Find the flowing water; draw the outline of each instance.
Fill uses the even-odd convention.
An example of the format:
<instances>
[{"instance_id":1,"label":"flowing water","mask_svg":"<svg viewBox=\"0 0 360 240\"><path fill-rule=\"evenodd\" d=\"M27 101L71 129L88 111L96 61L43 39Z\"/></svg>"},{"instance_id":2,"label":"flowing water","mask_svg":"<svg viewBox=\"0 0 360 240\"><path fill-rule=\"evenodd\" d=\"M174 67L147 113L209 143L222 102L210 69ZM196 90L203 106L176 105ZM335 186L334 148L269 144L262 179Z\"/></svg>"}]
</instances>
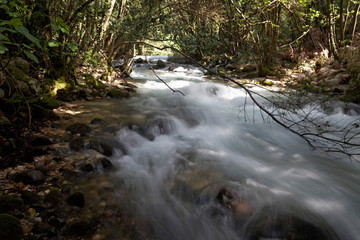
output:
<instances>
[{"instance_id":1,"label":"flowing water","mask_svg":"<svg viewBox=\"0 0 360 240\"><path fill-rule=\"evenodd\" d=\"M175 67L174 71L161 70L156 73L172 87L185 93L185 97L178 93L173 93L153 75L145 64L134 65L133 82L139 87L137 96L127 100L110 101L102 107L103 117L115 123L121 123L123 127L117 132L115 138L122 146L111 159L118 167L114 174L116 178L122 179L122 185L129 193L130 204L135 210L137 216L145 220L151 227L154 239L174 240L247 239L283 239L280 230L295 218L321 229L322 233L302 238L292 238L288 235L287 239L360 239L360 165L342 156L336 158L319 151L312 151L304 140L271 121L263 121L259 112L252 110L253 106L242 90L229 87L222 84L206 81L201 71L194 67L184 65ZM219 193L222 189L227 189L233 194L227 196L234 205L221 204ZM330 117L350 120L351 116L345 116L339 110ZM244 116L244 107L251 116L254 121L248 121ZM281 216L292 216L285 221L281 221ZM308 232L310 227L304 227Z\"/></svg>"}]
</instances>

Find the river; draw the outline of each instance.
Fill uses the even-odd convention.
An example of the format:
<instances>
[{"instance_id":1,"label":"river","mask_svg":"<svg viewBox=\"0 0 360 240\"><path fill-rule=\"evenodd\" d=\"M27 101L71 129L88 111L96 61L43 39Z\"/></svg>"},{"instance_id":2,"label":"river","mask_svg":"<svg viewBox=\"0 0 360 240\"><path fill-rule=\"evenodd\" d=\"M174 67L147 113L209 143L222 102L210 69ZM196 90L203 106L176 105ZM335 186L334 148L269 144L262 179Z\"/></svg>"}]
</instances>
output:
<instances>
[{"instance_id":1,"label":"river","mask_svg":"<svg viewBox=\"0 0 360 240\"><path fill-rule=\"evenodd\" d=\"M144 220L150 225L154 239L176 240L273 239L360 239L360 164L342 156L331 156L323 152L311 150L304 140L270 120L263 121L258 111L253 111L253 106L248 98L245 106L254 121L249 121L244 116L244 104L246 96L243 90L227 86L221 83L208 82L199 68L186 65L176 66L171 72L164 68L156 73L173 88L184 93L185 97L178 93L173 93L162 83L156 77L145 64L138 64L133 67L132 83L138 86L136 96L126 100L112 100L100 107L93 103L92 109L98 108L103 118L123 126L115 133L115 138L122 146L110 160L118 167L116 171L112 173L115 180L121 181L121 188L129 192L129 204L135 211L136 216ZM290 221L305 222L303 230L295 230ZM303 238L291 237L288 232L296 231L304 234ZM335 111L334 118L353 118ZM221 190L231 192L222 195ZM320 233L312 229L321 229Z\"/></svg>"}]
</instances>

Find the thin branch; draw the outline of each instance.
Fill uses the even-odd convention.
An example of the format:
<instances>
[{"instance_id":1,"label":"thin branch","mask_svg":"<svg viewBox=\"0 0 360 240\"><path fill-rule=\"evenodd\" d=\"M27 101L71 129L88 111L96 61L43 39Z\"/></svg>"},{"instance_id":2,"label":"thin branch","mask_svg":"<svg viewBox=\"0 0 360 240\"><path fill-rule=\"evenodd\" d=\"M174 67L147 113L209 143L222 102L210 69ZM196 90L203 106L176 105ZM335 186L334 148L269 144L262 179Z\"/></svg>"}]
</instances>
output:
<instances>
[{"instance_id":1,"label":"thin branch","mask_svg":"<svg viewBox=\"0 0 360 240\"><path fill-rule=\"evenodd\" d=\"M157 75L155 71L151 65L148 60L147 55L145 55L145 58L147 63L154 74L158 79L162 82L174 93L178 92L179 93L185 97L185 94L182 92L178 90L175 90L169 86L166 82Z\"/></svg>"}]
</instances>

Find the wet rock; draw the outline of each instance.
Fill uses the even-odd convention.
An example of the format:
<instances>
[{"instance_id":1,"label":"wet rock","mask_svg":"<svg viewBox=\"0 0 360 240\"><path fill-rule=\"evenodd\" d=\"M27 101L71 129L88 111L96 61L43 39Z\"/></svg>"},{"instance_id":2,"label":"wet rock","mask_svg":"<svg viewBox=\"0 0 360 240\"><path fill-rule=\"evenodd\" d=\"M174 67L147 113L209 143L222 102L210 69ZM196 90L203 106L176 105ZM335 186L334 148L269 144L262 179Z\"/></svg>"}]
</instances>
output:
<instances>
[{"instance_id":1,"label":"wet rock","mask_svg":"<svg viewBox=\"0 0 360 240\"><path fill-rule=\"evenodd\" d=\"M27 170L16 174L16 175L14 180L17 182L21 182L28 185L38 185L42 184L45 180L45 176L41 171L37 170Z\"/></svg>"},{"instance_id":2,"label":"wet rock","mask_svg":"<svg viewBox=\"0 0 360 240\"><path fill-rule=\"evenodd\" d=\"M360 114L360 105L353 103L350 103L346 104L343 108L343 112L347 115L351 116L355 116Z\"/></svg>"},{"instance_id":3,"label":"wet rock","mask_svg":"<svg viewBox=\"0 0 360 240\"><path fill-rule=\"evenodd\" d=\"M53 143L50 139L49 137L45 136L37 136L31 140L30 143L33 146L43 146L53 144Z\"/></svg>"},{"instance_id":4,"label":"wet rock","mask_svg":"<svg viewBox=\"0 0 360 240\"><path fill-rule=\"evenodd\" d=\"M113 168L113 165L111 161L106 158L101 158L100 160L99 158L99 162L100 164L102 169L105 170L109 170Z\"/></svg>"},{"instance_id":5,"label":"wet rock","mask_svg":"<svg viewBox=\"0 0 360 240\"><path fill-rule=\"evenodd\" d=\"M100 124L104 124L106 122L102 119L98 118L93 118L95 119L91 120L90 124L96 125Z\"/></svg>"},{"instance_id":6,"label":"wet rock","mask_svg":"<svg viewBox=\"0 0 360 240\"><path fill-rule=\"evenodd\" d=\"M175 123L172 119L164 117L158 117L147 122L146 126L145 127L145 136L151 140L153 140L156 136L161 135L168 135L175 132L176 128Z\"/></svg>"},{"instance_id":7,"label":"wet rock","mask_svg":"<svg viewBox=\"0 0 360 240\"><path fill-rule=\"evenodd\" d=\"M216 197L217 201L225 208L231 210L234 223L238 226L242 225L251 217L253 213L253 209L251 204L250 203L249 199L247 199L243 196L241 195L233 189L229 188L225 187L227 188L222 188L218 193Z\"/></svg>"},{"instance_id":8,"label":"wet rock","mask_svg":"<svg viewBox=\"0 0 360 240\"><path fill-rule=\"evenodd\" d=\"M48 237L55 236L56 236L56 232L54 227L47 223L43 222L39 222L33 227L32 232L36 234L47 235Z\"/></svg>"},{"instance_id":9,"label":"wet rock","mask_svg":"<svg viewBox=\"0 0 360 240\"><path fill-rule=\"evenodd\" d=\"M160 60L158 60L156 64L153 68L155 69L159 69L164 68L166 67L166 63L164 61Z\"/></svg>"},{"instance_id":10,"label":"wet rock","mask_svg":"<svg viewBox=\"0 0 360 240\"><path fill-rule=\"evenodd\" d=\"M85 139L82 137L76 137L69 141L69 143L70 149L74 151L78 151L84 148L86 143Z\"/></svg>"},{"instance_id":11,"label":"wet rock","mask_svg":"<svg viewBox=\"0 0 360 240\"><path fill-rule=\"evenodd\" d=\"M73 194L68 197L66 201L68 205L80 207L81 208L85 206L85 198L83 193L77 192Z\"/></svg>"},{"instance_id":12,"label":"wet rock","mask_svg":"<svg viewBox=\"0 0 360 240\"><path fill-rule=\"evenodd\" d=\"M36 192L35 192L24 190L25 191L21 191L21 198L23 199L24 203L30 205L28 204L32 204L40 202L41 198Z\"/></svg>"},{"instance_id":13,"label":"wet rock","mask_svg":"<svg viewBox=\"0 0 360 240\"><path fill-rule=\"evenodd\" d=\"M112 146L109 145L103 142L91 141L90 140L89 147L89 148L94 150L104 155L109 157L113 155L113 150Z\"/></svg>"},{"instance_id":14,"label":"wet rock","mask_svg":"<svg viewBox=\"0 0 360 240\"><path fill-rule=\"evenodd\" d=\"M13 196L0 196L0 213L9 213L15 210L20 210L20 209L23 204L22 198L21 200L20 198Z\"/></svg>"},{"instance_id":15,"label":"wet rock","mask_svg":"<svg viewBox=\"0 0 360 240\"><path fill-rule=\"evenodd\" d=\"M89 172L87 173L92 172L94 171L94 166L92 164L88 163L86 164L85 164L81 166L80 165L80 170L84 172Z\"/></svg>"},{"instance_id":16,"label":"wet rock","mask_svg":"<svg viewBox=\"0 0 360 240\"><path fill-rule=\"evenodd\" d=\"M57 206L61 204L64 200L62 195L59 191L55 190L52 190L46 195L43 201L44 203L48 203L54 206Z\"/></svg>"},{"instance_id":17,"label":"wet rock","mask_svg":"<svg viewBox=\"0 0 360 240\"><path fill-rule=\"evenodd\" d=\"M41 159L37 161L34 163L35 167L35 169L39 170L45 173L49 171L55 170L57 166L57 162L53 160L51 159L53 158L49 158L51 156L46 156L47 158Z\"/></svg>"},{"instance_id":18,"label":"wet rock","mask_svg":"<svg viewBox=\"0 0 360 240\"><path fill-rule=\"evenodd\" d=\"M91 224L85 221L80 221L74 223L68 224L68 226L64 229L63 234L65 236L78 236L76 237L84 236L89 233L93 231Z\"/></svg>"},{"instance_id":19,"label":"wet rock","mask_svg":"<svg viewBox=\"0 0 360 240\"><path fill-rule=\"evenodd\" d=\"M260 211L259 215L252 219L246 231L248 239L252 240L265 239L280 239L303 240L328 240L333 239L333 236L329 236L329 232L323 230L309 222L302 219L290 213L277 212L271 207L267 206Z\"/></svg>"},{"instance_id":20,"label":"wet rock","mask_svg":"<svg viewBox=\"0 0 360 240\"><path fill-rule=\"evenodd\" d=\"M87 125L82 123L77 123L73 124L67 127L66 130L71 132L73 134L80 134L81 136L85 136L89 134L91 132L91 128Z\"/></svg>"},{"instance_id":21,"label":"wet rock","mask_svg":"<svg viewBox=\"0 0 360 240\"><path fill-rule=\"evenodd\" d=\"M0 214L0 239L7 240L21 240L23 237L23 230L20 222L19 219L15 218L15 217L8 214Z\"/></svg>"},{"instance_id":22,"label":"wet rock","mask_svg":"<svg viewBox=\"0 0 360 240\"><path fill-rule=\"evenodd\" d=\"M145 60L141 58L137 58L135 61L135 63L140 64L144 63L145 61Z\"/></svg>"},{"instance_id":23,"label":"wet rock","mask_svg":"<svg viewBox=\"0 0 360 240\"><path fill-rule=\"evenodd\" d=\"M59 217L53 216L49 218L47 222L51 225L57 228L61 228L66 225L65 219Z\"/></svg>"}]
</instances>

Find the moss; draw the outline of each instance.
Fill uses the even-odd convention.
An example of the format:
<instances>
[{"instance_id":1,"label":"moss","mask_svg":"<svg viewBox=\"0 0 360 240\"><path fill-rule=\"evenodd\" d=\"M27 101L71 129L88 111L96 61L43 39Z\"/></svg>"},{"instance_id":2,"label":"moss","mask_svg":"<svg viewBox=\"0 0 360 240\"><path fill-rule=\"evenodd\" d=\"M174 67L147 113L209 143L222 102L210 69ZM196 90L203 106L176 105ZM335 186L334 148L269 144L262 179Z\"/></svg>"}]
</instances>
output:
<instances>
[{"instance_id":1,"label":"moss","mask_svg":"<svg viewBox=\"0 0 360 240\"><path fill-rule=\"evenodd\" d=\"M274 82L273 82L269 80L266 80L262 82L262 85L266 86L270 86L274 85Z\"/></svg>"},{"instance_id":2,"label":"moss","mask_svg":"<svg viewBox=\"0 0 360 240\"><path fill-rule=\"evenodd\" d=\"M90 86L98 90L103 89L105 89L105 84L104 84L100 81L96 79L90 74L84 74L85 80L88 86Z\"/></svg>"},{"instance_id":3,"label":"moss","mask_svg":"<svg viewBox=\"0 0 360 240\"><path fill-rule=\"evenodd\" d=\"M52 87L52 91L50 92L51 96L55 96L56 95L58 90L69 88L73 87L71 85L71 84L66 81L66 77L64 76L59 77L56 81L55 79L53 86Z\"/></svg>"},{"instance_id":4,"label":"moss","mask_svg":"<svg viewBox=\"0 0 360 240\"><path fill-rule=\"evenodd\" d=\"M49 97L45 97L47 96L44 97L40 100L39 105L47 109L55 109L59 107L60 107L61 102L53 98Z\"/></svg>"},{"instance_id":5,"label":"moss","mask_svg":"<svg viewBox=\"0 0 360 240\"><path fill-rule=\"evenodd\" d=\"M115 98L128 98L130 97L130 93L125 89L110 89L108 93L107 92L107 96L109 96Z\"/></svg>"},{"instance_id":6,"label":"moss","mask_svg":"<svg viewBox=\"0 0 360 240\"><path fill-rule=\"evenodd\" d=\"M22 81L27 82L29 78L21 69L13 65L8 64L7 68L14 77L16 79Z\"/></svg>"},{"instance_id":7,"label":"moss","mask_svg":"<svg viewBox=\"0 0 360 240\"><path fill-rule=\"evenodd\" d=\"M16 218L8 214L0 214L0 239L13 240L21 240L23 237L23 230L20 221Z\"/></svg>"},{"instance_id":8,"label":"moss","mask_svg":"<svg viewBox=\"0 0 360 240\"><path fill-rule=\"evenodd\" d=\"M270 66L264 66L262 72L263 70L263 75L266 76L276 76L276 71Z\"/></svg>"}]
</instances>

